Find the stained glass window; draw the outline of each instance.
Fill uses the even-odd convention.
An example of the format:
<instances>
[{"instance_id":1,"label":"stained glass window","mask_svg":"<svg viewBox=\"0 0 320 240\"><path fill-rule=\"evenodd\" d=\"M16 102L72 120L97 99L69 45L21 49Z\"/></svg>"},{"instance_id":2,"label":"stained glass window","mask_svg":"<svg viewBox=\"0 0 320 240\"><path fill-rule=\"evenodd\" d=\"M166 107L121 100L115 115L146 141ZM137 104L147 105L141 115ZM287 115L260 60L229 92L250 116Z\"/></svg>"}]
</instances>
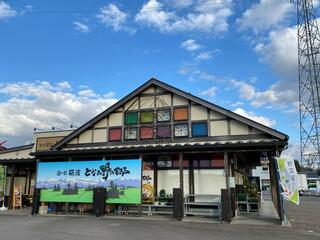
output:
<instances>
[{"instance_id":1,"label":"stained glass window","mask_svg":"<svg viewBox=\"0 0 320 240\"><path fill-rule=\"evenodd\" d=\"M174 136L177 137L187 137L189 134L188 128L188 124L178 124L174 126Z\"/></svg>"},{"instance_id":2,"label":"stained glass window","mask_svg":"<svg viewBox=\"0 0 320 240\"><path fill-rule=\"evenodd\" d=\"M125 124L129 125L133 124L137 124L138 122L138 112L129 112L125 113Z\"/></svg>"},{"instance_id":3,"label":"stained glass window","mask_svg":"<svg viewBox=\"0 0 320 240\"><path fill-rule=\"evenodd\" d=\"M125 136L126 140L136 140L137 138L137 128L135 127L129 127L131 128L126 128L125 131Z\"/></svg>"},{"instance_id":4,"label":"stained glass window","mask_svg":"<svg viewBox=\"0 0 320 240\"><path fill-rule=\"evenodd\" d=\"M186 107L182 107L184 108L175 108L174 111L174 120L177 121L184 120L188 120L188 108Z\"/></svg>"},{"instance_id":5,"label":"stained glass window","mask_svg":"<svg viewBox=\"0 0 320 240\"><path fill-rule=\"evenodd\" d=\"M212 153L211 162L211 167L222 168L224 168L224 154L222 153L214 153L213 155Z\"/></svg>"},{"instance_id":6,"label":"stained glass window","mask_svg":"<svg viewBox=\"0 0 320 240\"><path fill-rule=\"evenodd\" d=\"M152 139L154 135L153 127L141 127L140 130L140 138L143 139Z\"/></svg>"},{"instance_id":7,"label":"stained glass window","mask_svg":"<svg viewBox=\"0 0 320 240\"><path fill-rule=\"evenodd\" d=\"M157 137L160 138L170 138L171 136L171 126L167 125L163 126L158 126L157 129Z\"/></svg>"},{"instance_id":8,"label":"stained glass window","mask_svg":"<svg viewBox=\"0 0 320 240\"><path fill-rule=\"evenodd\" d=\"M119 141L121 140L122 130L121 128L111 128L113 129L109 129L109 141Z\"/></svg>"},{"instance_id":9,"label":"stained glass window","mask_svg":"<svg viewBox=\"0 0 320 240\"><path fill-rule=\"evenodd\" d=\"M153 123L154 121L154 112L152 111L147 111L145 112L141 112L140 115L140 119L141 123Z\"/></svg>"},{"instance_id":10,"label":"stained glass window","mask_svg":"<svg viewBox=\"0 0 320 240\"><path fill-rule=\"evenodd\" d=\"M192 123L192 136L194 137L207 136L208 134L207 122L198 122L196 123Z\"/></svg>"},{"instance_id":11,"label":"stained glass window","mask_svg":"<svg viewBox=\"0 0 320 240\"><path fill-rule=\"evenodd\" d=\"M171 119L171 114L169 109L164 109L166 110L158 110L157 113L157 121L160 122L170 121Z\"/></svg>"}]
</instances>

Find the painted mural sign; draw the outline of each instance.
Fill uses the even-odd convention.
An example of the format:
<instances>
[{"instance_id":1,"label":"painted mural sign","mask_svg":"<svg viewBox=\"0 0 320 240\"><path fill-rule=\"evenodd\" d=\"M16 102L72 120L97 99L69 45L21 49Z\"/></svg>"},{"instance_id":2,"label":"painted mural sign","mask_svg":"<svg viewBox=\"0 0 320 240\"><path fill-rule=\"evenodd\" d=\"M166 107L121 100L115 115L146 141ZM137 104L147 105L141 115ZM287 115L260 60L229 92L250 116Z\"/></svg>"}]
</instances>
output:
<instances>
[{"instance_id":1,"label":"painted mural sign","mask_svg":"<svg viewBox=\"0 0 320 240\"><path fill-rule=\"evenodd\" d=\"M46 202L70 202L93 203L93 190L97 187L105 187L107 190L107 203L128 204L141 204L141 159L122 159L120 160L79 161L69 162L40 162L38 165L38 172L36 186L41 189L40 200Z\"/></svg>"},{"instance_id":2,"label":"painted mural sign","mask_svg":"<svg viewBox=\"0 0 320 240\"><path fill-rule=\"evenodd\" d=\"M143 170L142 179L142 196L147 202L152 201L153 201L154 193L154 171L152 170Z\"/></svg>"},{"instance_id":3,"label":"painted mural sign","mask_svg":"<svg viewBox=\"0 0 320 240\"><path fill-rule=\"evenodd\" d=\"M295 167L294 160L290 159L280 158L277 159L279 173L280 177L280 183L282 187L283 191L282 194L286 200L290 201L298 205L299 205L299 185L297 172Z\"/></svg>"}]
</instances>

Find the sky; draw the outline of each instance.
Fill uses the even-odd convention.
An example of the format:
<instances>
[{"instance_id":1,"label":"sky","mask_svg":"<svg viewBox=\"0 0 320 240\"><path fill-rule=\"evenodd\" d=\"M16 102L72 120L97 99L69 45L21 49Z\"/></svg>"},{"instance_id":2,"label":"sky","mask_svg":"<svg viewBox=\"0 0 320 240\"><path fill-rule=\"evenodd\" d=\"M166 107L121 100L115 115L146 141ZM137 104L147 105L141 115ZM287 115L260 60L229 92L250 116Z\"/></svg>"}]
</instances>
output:
<instances>
[{"instance_id":1,"label":"sky","mask_svg":"<svg viewBox=\"0 0 320 240\"><path fill-rule=\"evenodd\" d=\"M285 133L290 136L288 155L299 159L299 127L296 18L296 6L287 0L148 0L141 1L64 0L0 0L0 140L7 140L5 146L10 147L24 144L32 138L33 129L48 130L53 126L57 129L65 129L72 125L78 127L153 77L228 109ZM319 12L316 4L316 17Z\"/></svg>"}]
</instances>

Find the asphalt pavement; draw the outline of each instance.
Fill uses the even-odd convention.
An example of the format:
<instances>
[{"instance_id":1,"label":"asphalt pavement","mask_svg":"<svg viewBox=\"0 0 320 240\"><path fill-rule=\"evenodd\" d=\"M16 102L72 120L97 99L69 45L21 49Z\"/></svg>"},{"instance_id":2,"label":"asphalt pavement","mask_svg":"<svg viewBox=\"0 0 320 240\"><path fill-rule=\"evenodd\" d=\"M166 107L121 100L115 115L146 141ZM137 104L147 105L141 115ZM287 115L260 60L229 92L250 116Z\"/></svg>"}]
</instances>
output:
<instances>
[{"instance_id":1,"label":"asphalt pavement","mask_svg":"<svg viewBox=\"0 0 320 240\"><path fill-rule=\"evenodd\" d=\"M285 205L287 209L288 213L288 217L291 224L294 229L299 229L301 230L315 232L320 233L320 197L312 196L303 196L301 197L300 198L300 202L299 206L293 204L289 202L285 202Z\"/></svg>"},{"instance_id":2,"label":"asphalt pavement","mask_svg":"<svg viewBox=\"0 0 320 240\"><path fill-rule=\"evenodd\" d=\"M292 228L288 227L274 226L242 225L203 223L178 222L166 220L147 220L125 219L115 219L88 217L76 217L56 216L52 217L46 216L0 216L0 240L87 240L91 239L98 240L150 239L157 240L170 239L179 240L192 240L197 239L201 240L212 239L220 240L242 239L251 240L255 239L264 240L276 239L287 240L306 239L311 240L315 239L320 240L320 234Z\"/></svg>"},{"instance_id":3,"label":"asphalt pavement","mask_svg":"<svg viewBox=\"0 0 320 240\"><path fill-rule=\"evenodd\" d=\"M158 220L131 218L107 218L109 217L98 218L91 216L30 216L0 215L0 240L92 240L134 240L138 239L167 240L204 240L209 239L220 240L237 240L241 239L250 240L281 240L301 240L306 239L311 240L320 238L319 214L320 208L319 204L320 198L303 197L299 208L292 205L288 205L289 217L291 221L292 227L285 227L278 225L261 225L239 224L206 223L184 222L180 222L169 220Z\"/></svg>"}]
</instances>

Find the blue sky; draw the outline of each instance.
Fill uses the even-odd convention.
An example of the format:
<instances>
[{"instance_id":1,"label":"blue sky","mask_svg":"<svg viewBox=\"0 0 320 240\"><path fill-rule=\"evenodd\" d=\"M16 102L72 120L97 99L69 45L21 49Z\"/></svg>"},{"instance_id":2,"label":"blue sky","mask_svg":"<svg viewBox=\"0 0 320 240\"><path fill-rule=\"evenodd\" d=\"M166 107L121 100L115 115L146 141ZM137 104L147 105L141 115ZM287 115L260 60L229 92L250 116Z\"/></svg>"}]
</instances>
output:
<instances>
[{"instance_id":1,"label":"blue sky","mask_svg":"<svg viewBox=\"0 0 320 240\"><path fill-rule=\"evenodd\" d=\"M295 6L286 0L156 0L134 1L70 0L66 1L32 0L0 0L0 140L8 140L7 147L23 144L30 139L34 127L47 131L52 126L65 129L71 124L79 126L139 86L152 77L156 78L214 103L277 129L289 135L293 153L297 155L299 141L298 112L297 50Z\"/></svg>"}]
</instances>

